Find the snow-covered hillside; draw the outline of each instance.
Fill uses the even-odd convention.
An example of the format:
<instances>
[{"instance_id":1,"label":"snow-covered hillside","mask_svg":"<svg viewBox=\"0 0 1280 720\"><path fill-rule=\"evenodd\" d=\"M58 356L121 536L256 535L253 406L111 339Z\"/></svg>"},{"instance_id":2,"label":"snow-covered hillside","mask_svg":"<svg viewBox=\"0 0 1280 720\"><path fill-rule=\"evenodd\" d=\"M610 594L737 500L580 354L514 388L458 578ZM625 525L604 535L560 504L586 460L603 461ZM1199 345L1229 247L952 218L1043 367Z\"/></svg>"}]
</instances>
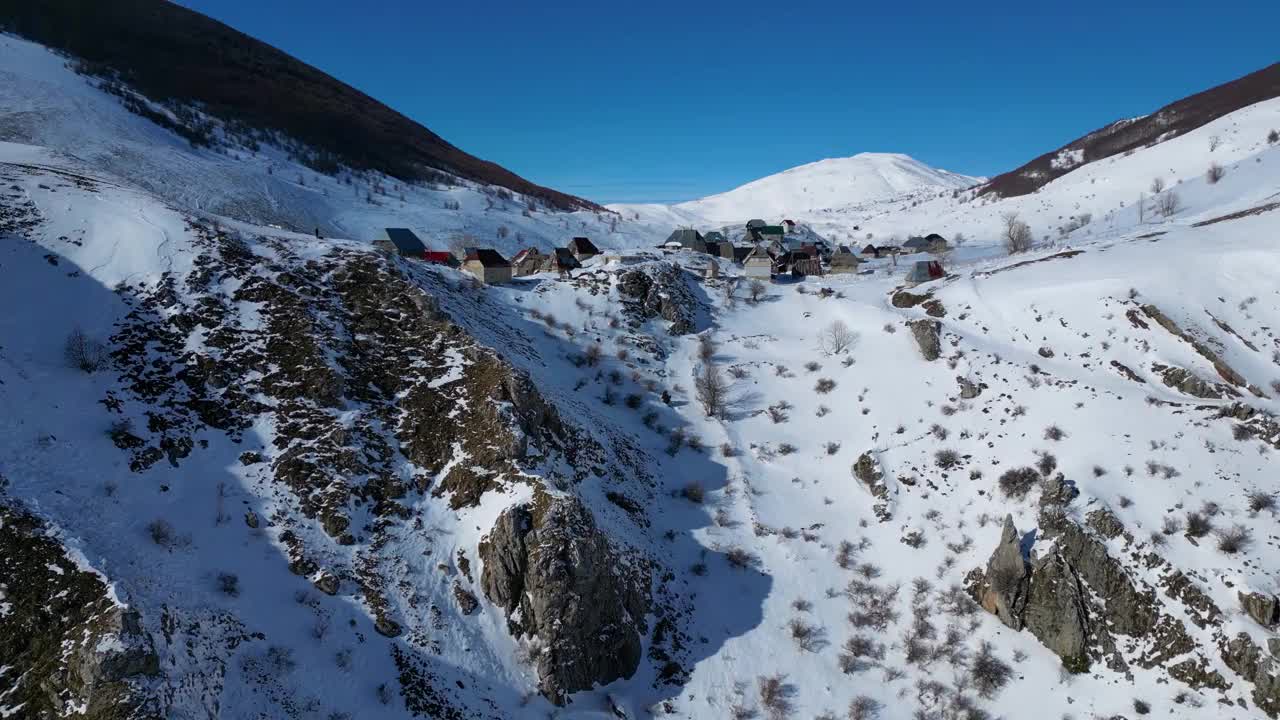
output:
<instances>
[{"instance_id":1,"label":"snow-covered hillside","mask_svg":"<svg viewBox=\"0 0 1280 720\"><path fill-rule=\"evenodd\" d=\"M1173 181L1185 210L1070 238L1071 244L1007 259L985 245L954 253L948 278L898 293L901 270L873 261L871 273L768 286L756 302L731 268L718 280L701 281L703 256L679 252L482 288L453 270L379 258L363 243L327 240L183 210L39 147L1 145L0 306L25 310L0 314L0 504L36 520L64 550L22 555L21 576L1 578L0 630L83 645L41 684L22 677L0 695L5 716L93 708L96 687L148 717L832 717L1046 717L1142 714L1192 718L1275 716L1280 711L1275 654L1276 451L1280 442L1280 310L1276 149L1242 142L1219 182ZM85 573L80 591L126 621L103 628L69 616L51 625L32 601L73 567ZM67 365L63 347L76 328L112 351L91 374ZM704 412L707 366L726 384L722 412ZM88 683L66 682L68 661L95 668ZM1021 202L1054 202L1053 185Z\"/></svg>"},{"instance_id":2,"label":"snow-covered hillside","mask_svg":"<svg viewBox=\"0 0 1280 720\"><path fill-rule=\"evenodd\" d=\"M251 148L232 135L218 132L224 143L216 148L193 148L188 141L126 109L119 98L98 88L95 80L72 72L69 59L14 35L0 34L0 140L51 148L99 177L113 177L148 191L173 205L310 234L317 229L325 236L369 240L383 227L409 227L438 249L461 244L492 246L509 255L529 245L545 249L564 245L571 236L587 235L603 249L650 243L661 235L662 228L644 227L609 212L552 212L539 203L505 190L455 178L448 184L409 184L374 173L321 174L291 159L288 151L276 143L260 142ZM153 111L171 115L170 109L139 98Z\"/></svg>"},{"instance_id":3,"label":"snow-covered hillside","mask_svg":"<svg viewBox=\"0 0 1280 720\"><path fill-rule=\"evenodd\" d=\"M887 153L861 153L851 157L820 160L756 180L724 193L674 205L671 210L686 217L695 217L712 224L736 223L755 218L779 220L818 210L963 189L977 184L982 180L930 167L906 155ZM641 209L628 206L616 206L625 213L628 207L634 212Z\"/></svg>"}]
</instances>

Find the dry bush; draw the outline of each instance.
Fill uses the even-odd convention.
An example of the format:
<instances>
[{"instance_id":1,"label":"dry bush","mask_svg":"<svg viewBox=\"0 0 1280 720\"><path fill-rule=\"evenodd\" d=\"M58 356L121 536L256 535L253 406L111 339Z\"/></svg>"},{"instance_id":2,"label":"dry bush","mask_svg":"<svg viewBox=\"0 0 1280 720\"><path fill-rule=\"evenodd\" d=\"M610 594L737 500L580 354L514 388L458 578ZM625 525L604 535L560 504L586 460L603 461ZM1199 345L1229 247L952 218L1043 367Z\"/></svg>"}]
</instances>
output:
<instances>
[{"instance_id":1,"label":"dry bush","mask_svg":"<svg viewBox=\"0 0 1280 720\"><path fill-rule=\"evenodd\" d=\"M1013 671L1012 667L994 654L993 645L989 642L983 641L970 666L970 680L974 688L983 699L991 699L1008 684L1012 677Z\"/></svg>"},{"instance_id":2,"label":"dry bush","mask_svg":"<svg viewBox=\"0 0 1280 720\"><path fill-rule=\"evenodd\" d=\"M69 366L91 374L101 369L107 363L108 355L106 347L102 342L88 337L81 328L76 327L69 334L64 345L64 357Z\"/></svg>"},{"instance_id":3,"label":"dry bush","mask_svg":"<svg viewBox=\"0 0 1280 720\"><path fill-rule=\"evenodd\" d=\"M828 456L833 455L838 453L841 447L840 443L832 441L825 444L825 450Z\"/></svg>"},{"instance_id":4,"label":"dry bush","mask_svg":"<svg viewBox=\"0 0 1280 720\"><path fill-rule=\"evenodd\" d=\"M810 361L805 363L804 368L809 372L815 372L821 369L821 364L815 361Z\"/></svg>"},{"instance_id":5,"label":"dry bush","mask_svg":"<svg viewBox=\"0 0 1280 720\"><path fill-rule=\"evenodd\" d=\"M790 406L784 401L768 407L766 413L775 424L779 424L785 422L789 419L789 415L786 411Z\"/></svg>"},{"instance_id":6,"label":"dry bush","mask_svg":"<svg viewBox=\"0 0 1280 720\"><path fill-rule=\"evenodd\" d=\"M1018 500L1024 499L1039 480L1040 475L1035 468L1023 467L1009 470L1002 474L998 480L999 488L1006 497Z\"/></svg>"},{"instance_id":7,"label":"dry bush","mask_svg":"<svg viewBox=\"0 0 1280 720\"><path fill-rule=\"evenodd\" d=\"M836 558L836 562L839 567L847 570L851 568L858 552L857 547L847 540L841 541L838 547Z\"/></svg>"},{"instance_id":8,"label":"dry bush","mask_svg":"<svg viewBox=\"0 0 1280 720\"><path fill-rule=\"evenodd\" d=\"M1201 538L1209 534L1214 529L1210 518L1200 512L1187 512L1186 521L1186 535L1193 538Z\"/></svg>"},{"instance_id":9,"label":"dry bush","mask_svg":"<svg viewBox=\"0 0 1280 720\"><path fill-rule=\"evenodd\" d=\"M698 504L704 503L705 495L705 491L702 484L695 480L687 483L681 490L681 496L693 503Z\"/></svg>"},{"instance_id":10,"label":"dry bush","mask_svg":"<svg viewBox=\"0 0 1280 720\"><path fill-rule=\"evenodd\" d=\"M726 561L733 567L739 569L745 569L753 567L759 562L758 558L753 554L743 548L735 547L725 551Z\"/></svg>"},{"instance_id":11,"label":"dry bush","mask_svg":"<svg viewBox=\"0 0 1280 720\"><path fill-rule=\"evenodd\" d=\"M777 450L778 454L784 456L792 454L796 452L798 448L792 444L784 442L779 445Z\"/></svg>"},{"instance_id":12,"label":"dry bush","mask_svg":"<svg viewBox=\"0 0 1280 720\"><path fill-rule=\"evenodd\" d=\"M217 577L217 583L219 591L228 596L235 597L239 595L239 579L235 574L229 573L220 573Z\"/></svg>"},{"instance_id":13,"label":"dry bush","mask_svg":"<svg viewBox=\"0 0 1280 720\"><path fill-rule=\"evenodd\" d=\"M1245 525L1236 524L1230 528L1216 532L1217 547L1219 551L1228 554L1234 554L1245 551L1252 543L1252 533Z\"/></svg>"},{"instance_id":14,"label":"dry bush","mask_svg":"<svg viewBox=\"0 0 1280 720\"><path fill-rule=\"evenodd\" d=\"M930 428L930 433L939 440L945 441L949 435L949 431L944 427L939 424L933 424Z\"/></svg>"},{"instance_id":15,"label":"dry bush","mask_svg":"<svg viewBox=\"0 0 1280 720\"><path fill-rule=\"evenodd\" d=\"M826 394L832 391L836 387L836 383L833 379L827 378L820 378L815 385L815 392L822 394Z\"/></svg>"},{"instance_id":16,"label":"dry bush","mask_svg":"<svg viewBox=\"0 0 1280 720\"><path fill-rule=\"evenodd\" d=\"M850 704L847 716L849 720L877 720L881 717L881 713L883 706L880 702L866 695L859 695L852 700Z\"/></svg>"},{"instance_id":17,"label":"dry bush","mask_svg":"<svg viewBox=\"0 0 1280 720\"><path fill-rule=\"evenodd\" d=\"M787 624L793 640L799 649L806 652L816 652L820 650L826 645L825 634L820 628L799 618L794 618Z\"/></svg>"},{"instance_id":18,"label":"dry bush","mask_svg":"<svg viewBox=\"0 0 1280 720\"><path fill-rule=\"evenodd\" d=\"M938 467L944 469L950 469L956 466L960 463L960 457L957 451L950 449L945 449L935 452L935 462Z\"/></svg>"},{"instance_id":19,"label":"dry bush","mask_svg":"<svg viewBox=\"0 0 1280 720\"><path fill-rule=\"evenodd\" d=\"M1206 179L1211 184L1215 184L1221 180L1225 175L1226 171L1224 167L1216 163L1212 163L1206 173Z\"/></svg>"},{"instance_id":20,"label":"dry bush","mask_svg":"<svg viewBox=\"0 0 1280 720\"><path fill-rule=\"evenodd\" d=\"M1163 178L1157 176L1151 181L1150 190L1153 195L1158 195L1165 189L1165 182Z\"/></svg>"},{"instance_id":21,"label":"dry bush","mask_svg":"<svg viewBox=\"0 0 1280 720\"><path fill-rule=\"evenodd\" d=\"M1155 203L1156 211L1163 217L1167 218L1171 217L1181 210L1181 204L1180 197L1173 191L1171 190L1157 197Z\"/></svg>"},{"instance_id":22,"label":"dry bush","mask_svg":"<svg viewBox=\"0 0 1280 720\"><path fill-rule=\"evenodd\" d=\"M1280 140L1280 131L1273 129L1268 132L1266 139L1269 144L1277 144Z\"/></svg>"},{"instance_id":23,"label":"dry bush","mask_svg":"<svg viewBox=\"0 0 1280 720\"><path fill-rule=\"evenodd\" d=\"M590 343L584 350L582 358L585 365L589 367L594 367L599 364L603 354L601 346L597 343Z\"/></svg>"},{"instance_id":24,"label":"dry bush","mask_svg":"<svg viewBox=\"0 0 1280 720\"><path fill-rule=\"evenodd\" d=\"M1274 494L1260 491L1248 492L1248 507L1253 512L1270 511L1275 509L1276 505L1276 499Z\"/></svg>"},{"instance_id":25,"label":"dry bush","mask_svg":"<svg viewBox=\"0 0 1280 720\"><path fill-rule=\"evenodd\" d=\"M1059 427L1055 425L1050 425L1045 429L1044 436L1045 439L1055 441L1060 441L1068 435Z\"/></svg>"},{"instance_id":26,"label":"dry bush","mask_svg":"<svg viewBox=\"0 0 1280 720\"><path fill-rule=\"evenodd\" d=\"M158 518L147 525L147 530L150 537L155 544L170 550L177 543L177 538L176 533L170 523L162 518Z\"/></svg>"},{"instance_id":27,"label":"dry bush","mask_svg":"<svg viewBox=\"0 0 1280 720\"><path fill-rule=\"evenodd\" d=\"M796 693L796 687L786 682L786 675L780 673L770 676L762 676L758 678L758 686L760 702L771 720L784 720L790 717L794 710L794 703L792 699Z\"/></svg>"},{"instance_id":28,"label":"dry bush","mask_svg":"<svg viewBox=\"0 0 1280 720\"><path fill-rule=\"evenodd\" d=\"M695 394L702 406L707 417L722 418L734 402L730 397L731 385L720 372L717 366L709 362L705 362L696 372L695 379Z\"/></svg>"}]
</instances>

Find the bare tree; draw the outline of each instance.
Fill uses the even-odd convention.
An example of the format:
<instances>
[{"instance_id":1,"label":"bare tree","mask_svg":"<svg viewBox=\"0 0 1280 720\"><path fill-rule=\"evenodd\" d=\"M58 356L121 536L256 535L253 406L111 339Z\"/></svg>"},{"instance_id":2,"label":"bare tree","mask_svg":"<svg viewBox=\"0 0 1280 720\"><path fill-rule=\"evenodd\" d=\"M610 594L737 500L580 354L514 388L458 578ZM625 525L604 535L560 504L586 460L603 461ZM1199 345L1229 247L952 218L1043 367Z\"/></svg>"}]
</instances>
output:
<instances>
[{"instance_id":1,"label":"bare tree","mask_svg":"<svg viewBox=\"0 0 1280 720\"><path fill-rule=\"evenodd\" d=\"M758 279L753 279L748 287L750 299L752 303L757 303L766 296L768 288L765 283Z\"/></svg>"},{"instance_id":2,"label":"bare tree","mask_svg":"<svg viewBox=\"0 0 1280 720\"><path fill-rule=\"evenodd\" d=\"M1002 237L1006 250L1011 254L1025 252L1031 248L1033 239L1032 231L1029 225L1021 219L1017 212L1007 212L1002 215L1003 228Z\"/></svg>"},{"instance_id":3,"label":"bare tree","mask_svg":"<svg viewBox=\"0 0 1280 720\"><path fill-rule=\"evenodd\" d=\"M730 401L731 384L714 364L705 361L695 372L695 392L697 398L703 407L706 417L722 418L732 402Z\"/></svg>"},{"instance_id":4,"label":"bare tree","mask_svg":"<svg viewBox=\"0 0 1280 720\"><path fill-rule=\"evenodd\" d=\"M1212 163L1209 168L1206 174L1206 178L1210 184L1216 184L1225 174L1225 169L1220 165L1216 163Z\"/></svg>"},{"instance_id":5,"label":"bare tree","mask_svg":"<svg viewBox=\"0 0 1280 720\"><path fill-rule=\"evenodd\" d=\"M1171 190L1156 197L1156 211L1163 217L1167 218L1171 217L1181 209L1180 197L1173 191Z\"/></svg>"},{"instance_id":6,"label":"bare tree","mask_svg":"<svg viewBox=\"0 0 1280 720\"><path fill-rule=\"evenodd\" d=\"M1209 148L1210 152L1215 151L1221 144L1221 139L1219 135L1214 135L1209 138Z\"/></svg>"},{"instance_id":7,"label":"bare tree","mask_svg":"<svg viewBox=\"0 0 1280 720\"><path fill-rule=\"evenodd\" d=\"M850 347L856 340L857 334L850 329L847 324L840 320L835 320L825 328L820 337L820 347L822 351L830 355L842 353Z\"/></svg>"},{"instance_id":8,"label":"bare tree","mask_svg":"<svg viewBox=\"0 0 1280 720\"><path fill-rule=\"evenodd\" d=\"M1151 182L1150 189L1153 195L1158 195L1165 189L1165 182L1162 177L1155 177Z\"/></svg>"}]
</instances>

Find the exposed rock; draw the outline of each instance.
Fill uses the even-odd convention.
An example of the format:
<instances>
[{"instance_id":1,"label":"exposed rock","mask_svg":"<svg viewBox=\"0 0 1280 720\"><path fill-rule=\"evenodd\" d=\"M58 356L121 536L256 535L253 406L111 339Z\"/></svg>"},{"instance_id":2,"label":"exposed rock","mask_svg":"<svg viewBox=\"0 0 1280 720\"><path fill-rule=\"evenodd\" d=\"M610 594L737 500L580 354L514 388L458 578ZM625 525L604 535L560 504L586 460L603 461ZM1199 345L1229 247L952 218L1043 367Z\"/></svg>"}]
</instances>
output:
<instances>
[{"instance_id":1,"label":"exposed rock","mask_svg":"<svg viewBox=\"0 0 1280 720\"><path fill-rule=\"evenodd\" d=\"M1112 539L1124 533L1125 529L1123 523L1110 509L1101 508L1087 513L1086 522L1090 528L1106 539Z\"/></svg>"},{"instance_id":2,"label":"exposed rock","mask_svg":"<svg viewBox=\"0 0 1280 720\"><path fill-rule=\"evenodd\" d=\"M626 556L613 549L586 509L577 499L551 497L539 492L532 503L517 505L502 513L479 547L483 565L481 584L485 597L508 613L510 632L515 636L530 635L538 637L546 650L536 659L541 692L556 704L564 704L569 694L633 675L641 659L641 641L649 599L648 570L628 565Z\"/></svg>"},{"instance_id":3,"label":"exposed rock","mask_svg":"<svg viewBox=\"0 0 1280 720\"><path fill-rule=\"evenodd\" d=\"M1238 596L1242 608L1251 619L1265 627L1273 627L1280 623L1280 599L1271 594L1259 592L1249 592L1239 591Z\"/></svg>"},{"instance_id":4,"label":"exposed rock","mask_svg":"<svg viewBox=\"0 0 1280 720\"><path fill-rule=\"evenodd\" d=\"M942 302L936 299L929 299L923 306L928 316L933 317L944 317L946 314L946 309Z\"/></svg>"},{"instance_id":5,"label":"exposed rock","mask_svg":"<svg viewBox=\"0 0 1280 720\"><path fill-rule=\"evenodd\" d=\"M1146 384L1145 380L1139 376L1130 368L1126 365L1115 360L1110 361L1111 366L1117 370L1122 375L1128 379L1140 384Z\"/></svg>"},{"instance_id":6,"label":"exposed rock","mask_svg":"<svg viewBox=\"0 0 1280 720\"><path fill-rule=\"evenodd\" d=\"M1193 349L1212 364L1223 380L1237 387L1248 387L1247 381L1206 344L1182 329L1158 308L1151 304L1144 304L1141 310L1167 331L1191 345Z\"/></svg>"},{"instance_id":7,"label":"exposed rock","mask_svg":"<svg viewBox=\"0 0 1280 720\"><path fill-rule=\"evenodd\" d=\"M116 603L99 575L81 569L35 517L17 509L0 505L0 608L0 667L19 671L4 675L3 706L22 709L22 717L41 718L82 717L106 720L162 718L157 699L147 697L145 679L160 674L159 659L136 611Z\"/></svg>"},{"instance_id":8,"label":"exposed rock","mask_svg":"<svg viewBox=\"0 0 1280 720\"><path fill-rule=\"evenodd\" d=\"M249 510L245 514L244 519L246 526L252 529L256 529L259 527L260 523L259 517L256 512Z\"/></svg>"},{"instance_id":9,"label":"exposed rock","mask_svg":"<svg viewBox=\"0 0 1280 720\"><path fill-rule=\"evenodd\" d=\"M1252 698L1259 708L1271 718L1280 717L1280 662L1264 653L1247 633L1241 632L1228 641L1221 643L1221 658L1227 666L1254 684Z\"/></svg>"},{"instance_id":10,"label":"exposed rock","mask_svg":"<svg viewBox=\"0 0 1280 720\"><path fill-rule=\"evenodd\" d=\"M926 301L931 297L929 293L923 294L912 293L906 290L901 290L891 295L891 305L896 308L905 309L914 307Z\"/></svg>"},{"instance_id":11,"label":"exposed rock","mask_svg":"<svg viewBox=\"0 0 1280 720\"><path fill-rule=\"evenodd\" d=\"M1025 606L1025 625L1043 644L1061 658L1065 667L1072 672L1085 672L1090 664L1088 649L1089 627L1089 616L1084 599L1085 593L1070 563L1058 553L1052 553L1034 563Z\"/></svg>"},{"instance_id":12,"label":"exposed rock","mask_svg":"<svg viewBox=\"0 0 1280 720\"><path fill-rule=\"evenodd\" d=\"M698 332L697 319L704 310L690 286L692 275L674 264L664 263L659 265L632 269L622 274L618 280L618 292L629 301L627 307L642 318L660 317L669 322L668 333L675 336Z\"/></svg>"},{"instance_id":13,"label":"exposed rock","mask_svg":"<svg viewBox=\"0 0 1280 720\"><path fill-rule=\"evenodd\" d=\"M1186 369L1153 362L1152 367L1153 371L1157 373L1164 384L1185 394L1202 399L1219 399L1223 397L1224 391L1235 394L1230 388L1223 388L1208 382Z\"/></svg>"},{"instance_id":14,"label":"exposed rock","mask_svg":"<svg viewBox=\"0 0 1280 720\"><path fill-rule=\"evenodd\" d=\"M1023 613L1027 604L1030 576L1030 569L1021 547L1021 539L1011 515L1006 515L1000 540L987 565L985 586L978 600L983 607L997 616L1006 625L1017 631L1023 628Z\"/></svg>"},{"instance_id":15,"label":"exposed rock","mask_svg":"<svg viewBox=\"0 0 1280 720\"><path fill-rule=\"evenodd\" d=\"M987 386L984 384L976 384L967 378L961 376L956 378L960 388L960 397L967 400L976 398L980 396L982 391Z\"/></svg>"},{"instance_id":16,"label":"exposed rock","mask_svg":"<svg viewBox=\"0 0 1280 720\"><path fill-rule=\"evenodd\" d=\"M883 473L876 458L869 451L862 453L852 466L852 473L863 485L877 501L873 509L880 521L885 522L891 519L892 514L889 504L890 498L889 486L885 483Z\"/></svg>"},{"instance_id":17,"label":"exposed rock","mask_svg":"<svg viewBox=\"0 0 1280 720\"><path fill-rule=\"evenodd\" d=\"M336 595L340 587L340 582L337 576L327 573L322 573L314 582L315 587L324 593L331 596Z\"/></svg>"},{"instance_id":18,"label":"exposed rock","mask_svg":"<svg viewBox=\"0 0 1280 720\"><path fill-rule=\"evenodd\" d=\"M1060 508L1068 505L1080 494L1074 482L1065 479L1063 473L1058 473L1052 478L1044 481L1042 485L1042 492L1039 504L1041 508L1056 507Z\"/></svg>"},{"instance_id":19,"label":"exposed rock","mask_svg":"<svg viewBox=\"0 0 1280 720\"><path fill-rule=\"evenodd\" d=\"M922 355L926 361L935 361L941 356L941 341L940 337L941 323L935 320L918 319L908 322L907 324L921 351Z\"/></svg>"},{"instance_id":20,"label":"exposed rock","mask_svg":"<svg viewBox=\"0 0 1280 720\"><path fill-rule=\"evenodd\" d=\"M1041 346L1037 351L1040 356L1047 359L1049 358L1053 358L1055 355L1054 351L1048 346Z\"/></svg>"},{"instance_id":21,"label":"exposed rock","mask_svg":"<svg viewBox=\"0 0 1280 720\"><path fill-rule=\"evenodd\" d=\"M460 609L464 615L471 615L478 609L479 603L474 594L462 587L461 584L455 581L453 588L453 595Z\"/></svg>"}]
</instances>

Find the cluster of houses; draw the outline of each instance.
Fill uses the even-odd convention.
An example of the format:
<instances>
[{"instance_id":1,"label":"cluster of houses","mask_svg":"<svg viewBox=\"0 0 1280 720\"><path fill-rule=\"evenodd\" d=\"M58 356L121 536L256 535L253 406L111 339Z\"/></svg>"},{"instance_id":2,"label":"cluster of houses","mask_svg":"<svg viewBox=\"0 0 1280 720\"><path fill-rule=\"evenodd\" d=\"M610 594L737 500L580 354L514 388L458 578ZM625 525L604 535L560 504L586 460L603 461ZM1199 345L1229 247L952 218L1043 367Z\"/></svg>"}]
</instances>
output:
<instances>
[{"instance_id":1,"label":"cluster of houses","mask_svg":"<svg viewBox=\"0 0 1280 720\"><path fill-rule=\"evenodd\" d=\"M587 237L575 237L565 246L545 253L533 247L520 251L510 261L495 249L480 247L466 247L457 255L450 251L429 249L413 231L405 228L384 228L373 242L374 246L384 252L435 264L459 268L487 284L500 284L508 282L513 278L545 272L557 272L563 274L581 267L583 262L601 253Z\"/></svg>"},{"instance_id":2,"label":"cluster of houses","mask_svg":"<svg viewBox=\"0 0 1280 720\"><path fill-rule=\"evenodd\" d=\"M945 239L936 233L925 236L912 236L901 246L877 246L868 244L859 253L843 244L833 249L821 240L805 241L793 238L796 226L792 220L784 220L778 225L770 225L760 218L746 222L743 244L734 244L717 230L703 234L692 228L677 228L661 246L667 250L684 250L707 254L721 260L740 264L746 277L768 280L780 276L802 277L816 275L857 273L865 260L920 252L939 253L949 249ZM920 282L944 275L939 261L919 261L909 274L908 282ZM708 276L716 276L720 270L714 260L708 267Z\"/></svg>"}]
</instances>

